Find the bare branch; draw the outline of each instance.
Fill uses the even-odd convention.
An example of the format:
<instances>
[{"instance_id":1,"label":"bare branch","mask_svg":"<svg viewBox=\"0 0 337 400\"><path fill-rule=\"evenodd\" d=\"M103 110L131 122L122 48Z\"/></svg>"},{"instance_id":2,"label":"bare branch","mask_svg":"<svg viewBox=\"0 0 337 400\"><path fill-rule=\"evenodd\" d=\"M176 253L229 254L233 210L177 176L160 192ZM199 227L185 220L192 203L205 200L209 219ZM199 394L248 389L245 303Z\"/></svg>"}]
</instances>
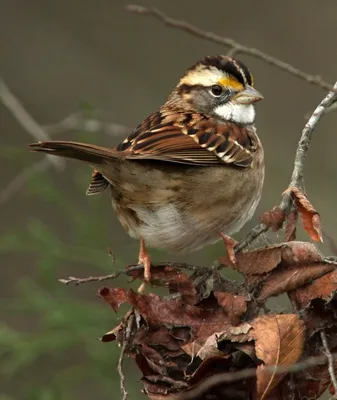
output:
<instances>
[{"instance_id":1,"label":"bare branch","mask_svg":"<svg viewBox=\"0 0 337 400\"><path fill-rule=\"evenodd\" d=\"M234 39L218 35L212 32L202 30L195 26L185 21L172 18L155 8L149 8L138 5L127 5L126 10L133 13L152 16L158 19L168 26L182 30L191 34L194 36L211 41L211 42L216 43L230 47L229 54L232 55L241 53L249 55L262 60L274 66L306 81L310 83L318 86L325 90L336 91L332 85L322 80L322 78L318 75L310 75L296 68L290 64L276 58L255 48L243 45L235 41Z\"/></svg>"},{"instance_id":2,"label":"bare branch","mask_svg":"<svg viewBox=\"0 0 337 400\"><path fill-rule=\"evenodd\" d=\"M49 136L24 108L18 99L14 95L10 90L3 80L0 77L0 99L4 105L8 108L16 119L21 125L34 139L39 140L49 140ZM62 168L65 164L64 160L47 155L48 161L57 168Z\"/></svg>"},{"instance_id":3,"label":"bare branch","mask_svg":"<svg viewBox=\"0 0 337 400\"><path fill-rule=\"evenodd\" d=\"M44 126L44 131L51 135L74 131L83 131L91 133L95 133L100 132L112 136L116 137L128 135L132 130L128 127L122 125L114 123L108 123L97 119L84 117L82 113L78 112L71 115L60 121L53 124L48 125Z\"/></svg>"},{"instance_id":4,"label":"bare branch","mask_svg":"<svg viewBox=\"0 0 337 400\"><path fill-rule=\"evenodd\" d=\"M115 137L124 136L130 133L130 128L119 124L111 123L107 123L98 119L86 118L79 113L72 114L59 122L41 127L29 116L18 101L9 90L7 86L0 80L0 98L13 113L17 119L27 130L32 129L34 133L32 135L36 140L50 140L49 136L65 132L78 131L83 131L95 133L100 132ZM64 165L64 161L60 158L50 156L46 156L43 160L30 165L17 174L0 193L0 205L6 202L26 184L29 179L37 173L48 169L50 165L55 165L48 162L57 160L57 165ZM40 137L41 131L44 136Z\"/></svg>"},{"instance_id":5,"label":"bare branch","mask_svg":"<svg viewBox=\"0 0 337 400\"><path fill-rule=\"evenodd\" d=\"M136 271L142 271L145 267L142 265L134 265L136 266L131 266L127 268L119 270L114 273L102 276L92 276L84 278L73 277L69 277L64 279L59 279L59 283L60 282L66 285L71 284L77 285L90 282L102 282L102 281L115 279L121 275L127 275L131 272ZM200 272L204 270L202 267L185 263L175 262L162 262L164 263L159 263L155 265L151 265L152 269L163 266L172 267L179 269L185 269L189 270L193 272L197 271Z\"/></svg>"},{"instance_id":6,"label":"bare branch","mask_svg":"<svg viewBox=\"0 0 337 400\"><path fill-rule=\"evenodd\" d=\"M302 188L304 185L304 180L303 176L304 172L304 163L313 133L319 121L324 114L325 110L332 106L337 100L337 81L333 88L334 90L329 92L316 108L310 117L302 131L301 137L297 148L292 175L289 185L291 187ZM267 224L261 223L253 228L249 234L235 247L235 251L238 252L242 250L263 233L268 230ZM283 197L280 207L286 214L290 211L292 204L292 200L291 193L286 193Z\"/></svg>"},{"instance_id":7,"label":"bare branch","mask_svg":"<svg viewBox=\"0 0 337 400\"><path fill-rule=\"evenodd\" d=\"M250 378L254 378L256 375L256 369L251 368L249 369L245 369L237 372L225 373L214 375L208 378L196 387L177 396L177 400L191 400L197 398L212 388L225 383L234 382ZM326 355L322 355L320 356L309 357L302 361L292 365L283 367L284 366L264 366L264 370L274 374L294 373L302 371L314 366L327 364L328 360ZM330 354L333 360L337 360L337 353Z\"/></svg>"},{"instance_id":8,"label":"bare branch","mask_svg":"<svg viewBox=\"0 0 337 400\"><path fill-rule=\"evenodd\" d=\"M326 334L324 330L323 329L320 333L321 338L323 346L324 346L325 352L328 359L328 368L331 379L331 381L334 387L335 393L333 397L331 398L336 399L337 399L337 381L335 373L334 358L328 346L327 338Z\"/></svg>"}]
</instances>

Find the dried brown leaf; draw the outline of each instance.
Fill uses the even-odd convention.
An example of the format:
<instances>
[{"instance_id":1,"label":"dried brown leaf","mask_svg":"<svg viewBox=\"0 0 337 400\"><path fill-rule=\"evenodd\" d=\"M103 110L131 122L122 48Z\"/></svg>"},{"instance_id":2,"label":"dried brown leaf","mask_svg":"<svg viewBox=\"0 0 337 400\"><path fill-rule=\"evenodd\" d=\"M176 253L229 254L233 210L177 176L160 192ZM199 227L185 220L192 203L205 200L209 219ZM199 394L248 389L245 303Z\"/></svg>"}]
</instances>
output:
<instances>
[{"instance_id":1,"label":"dried brown leaf","mask_svg":"<svg viewBox=\"0 0 337 400\"><path fill-rule=\"evenodd\" d=\"M274 270L260 285L261 288L258 296L256 300L260 304L270 297L277 296L281 294L289 292L299 288L326 274L334 268L334 267L328 264L315 264L311 265L307 265L305 268L301 267L288 267L282 270Z\"/></svg>"},{"instance_id":2,"label":"dried brown leaf","mask_svg":"<svg viewBox=\"0 0 337 400\"><path fill-rule=\"evenodd\" d=\"M220 305L228 316L230 321L231 325L238 325L241 318L247 310L247 302L245 297L228 292L214 291L214 295Z\"/></svg>"},{"instance_id":3,"label":"dried brown leaf","mask_svg":"<svg viewBox=\"0 0 337 400\"><path fill-rule=\"evenodd\" d=\"M304 229L305 229L311 238L316 241L323 242L323 238L322 233L320 217L317 211L313 207L306 196L302 191L295 187L290 187L282 194L291 193L298 210L301 216Z\"/></svg>"},{"instance_id":4,"label":"dried brown leaf","mask_svg":"<svg viewBox=\"0 0 337 400\"><path fill-rule=\"evenodd\" d=\"M336 266L332 265L324 267L326 268L330 267L330 272L325 274L321 278L314 280L310 283L303 287L299 288L291 294L291 298L295 302L298 309L302 309L306 308L310 304L312 300L316 299L320 299L327 300L337 289L337 273Z\"/></svg>"},{"instance_id":5,"label":"dried brown leaf","mask_svg":"<svg viewBox=\"0 0 337 400\"><path fill-rule=\"evenodd\" d=\"M180 300L162 300L159 296L152 294L145 295L136 293L129 289L128 296L128 302L137 309L141 316L146 320L148 325L152 328L159 328L163 326L171 327L175 326L192 328L195 336L206 338L215 332L224 330L229 324L229 320L221 308L215 309L204 310L197 307L189 305Z\"/></svg>"},{"instance_id":6,"label":"dried brown leaf","mask_svg":"<svg viewBox=\"0 0 337 400\"><path fill-rule=\"evenodd\" d=\"M104 334L100 340L103 342L109 342L117 340L118 336L118 333L122 333L123 329L123 323L120 323L120 324L110 331Z\"/></svg>"},{"instance_id":7,"label":"dried brown leaf","mask_svg":"<svg viewBox=\"0 0 337 400\"><path fill-rule=\"evenodd\" d=\"M268 246L236 254L236 265L233 267L244 275L263 275L275 269L280 265L285 266L302 264L306 265L311 262L317 262L322 261L322 257L316 248L312 243L293 241ZM226 264L226 258L219 260L225 264Z\"/></svg>"},{"instance_id":8,"label":"dried brown leaf","mask_svg":"<svg viewBox=\"0 0 337 400\"><path fill-rule=\"evenodd\" d=\"M255 344L256 356L265 364L257 366L257 398L261 399L265 399L284 377L284 374L278 374L272 373L266 370L266 366L279 366L286 367L297 362L302 354L305 335L305 328L303 323L295 314L286 314L282 315L265 315L257 318L251 323L254 329L250 333L255 340Z\"/></svg>"},{"instance_id":9,"label":"dried brown leaf","mask_svg":"<svg viewBox=\"0 0 337 400\"><path fill-rule=\"evenodd\" d=\"M126 302L127 301L127 297L126 290L122 288L110 288L104 287L99 289L98 294L101 298L109 304L113 309L116 313L119 309L120 305Z\"/></svg>"},{"instance_id":10,"label":"dried brown leaf","mask_svg":"<svg viewBox=\"0 0 337 400\"><path fill-rule=\"evenodd\" d=\"M285 215L283 211L279 206L276 206L271 210L263 213L260 217L260 221L270 228L275 232L282 228L285 219Z\"/></svg>"},{"instance_id":11,"label":"dried brown leaf","mask_svg":"<svg viewBox=\"0 0 337 400\"><path fill-rule=\"evenodd\" d=\"M298 217L298 212L295 208L295 210L292 210L288 215L286 219L285 238L286 241L295 241L296 237L296 228Z\"/></svg>"},{"instance_id":12,"label":"dried brown leaf","mask_svg":"<svg viewBox=\"0 0 337 400\"><path fill-rule=\"evenodd\" d=\"M169 288L170 293L175 293L179 292L185 302L192 305L196 303L197 298L195 289L192 282L186 274L180 270L171 266L158 266L151 269L151 284L155 286L163 286ZM143 271L139 270L140 271L131 271L127 274L134 279L143 279Z\"/></svg>"}]
</instances>

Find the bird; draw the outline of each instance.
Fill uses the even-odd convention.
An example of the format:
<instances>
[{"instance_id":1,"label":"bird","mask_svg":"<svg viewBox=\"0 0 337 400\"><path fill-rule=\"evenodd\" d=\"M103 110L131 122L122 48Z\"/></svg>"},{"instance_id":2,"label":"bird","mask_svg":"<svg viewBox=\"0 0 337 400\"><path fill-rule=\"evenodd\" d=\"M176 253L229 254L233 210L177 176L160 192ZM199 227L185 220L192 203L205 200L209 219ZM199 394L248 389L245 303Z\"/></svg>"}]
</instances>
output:
<instances>
[{"instance_id":1,"label":"bird","mask_svg":"<svg viewBox=\"0 0 337 400\"><path fill-rule=\"evenodd\" d=\"M261 197L264 178L264 150L255 128L255 103L264 98L254 87L253 76L243 62L225 55L203 57L188 69L161 107L141 122L123 141L113 148L70 141L43 141L29 145L31 150L82 161L91 165L93 169L87 195L96 195L108 190L113 208L121 224L130 236L140 241L140 246L138 263L144 265L144 284L151 280L151 260L146 247L160 248L178 253L195 251L239 231L253 215Z\"/></svg>"}]
</instances>

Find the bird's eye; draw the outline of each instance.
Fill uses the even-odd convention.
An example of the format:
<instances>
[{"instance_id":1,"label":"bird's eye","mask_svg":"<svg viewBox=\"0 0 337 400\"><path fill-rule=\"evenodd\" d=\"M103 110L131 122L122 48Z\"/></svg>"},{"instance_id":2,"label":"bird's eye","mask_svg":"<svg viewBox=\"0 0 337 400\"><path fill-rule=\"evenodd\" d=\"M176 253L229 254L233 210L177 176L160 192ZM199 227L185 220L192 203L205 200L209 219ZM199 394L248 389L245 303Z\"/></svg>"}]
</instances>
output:
<instances>
[{"instance_id":1,"label":"bird's eye","mask_svg":"<svg viewBox=\"0 0 337 400\"><path fill-rule=\"evenodd\" d=\"M219 85L213 85L211 88L211 92L214 96L218 97L219 96L223 93L223 87Z\"/></svg>"}]
</instances>

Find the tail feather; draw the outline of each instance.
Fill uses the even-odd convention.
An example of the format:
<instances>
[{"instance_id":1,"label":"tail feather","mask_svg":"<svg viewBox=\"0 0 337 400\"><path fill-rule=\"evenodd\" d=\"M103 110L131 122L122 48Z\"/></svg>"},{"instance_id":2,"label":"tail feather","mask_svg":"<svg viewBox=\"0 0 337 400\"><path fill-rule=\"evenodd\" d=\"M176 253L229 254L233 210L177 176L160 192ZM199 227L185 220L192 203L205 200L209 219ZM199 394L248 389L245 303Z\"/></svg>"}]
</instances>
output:
<instances>
[{"instance_id":1,"label":"tail feather","mask_svg":"<svg viewBox=\"0 0 337 400\"><path fill-rule=\"evenodd\" d=\"M118 158L118 154L115 150L99 146L88 144L76 142L68 141L44 141L46 142L41 142L30 144L29 147L32 151L42 152L47 154L52 155L74 159L80 160L92 164L98 165L106 163L106 161L111 160Z\"/></svg>"}]
</instances>

